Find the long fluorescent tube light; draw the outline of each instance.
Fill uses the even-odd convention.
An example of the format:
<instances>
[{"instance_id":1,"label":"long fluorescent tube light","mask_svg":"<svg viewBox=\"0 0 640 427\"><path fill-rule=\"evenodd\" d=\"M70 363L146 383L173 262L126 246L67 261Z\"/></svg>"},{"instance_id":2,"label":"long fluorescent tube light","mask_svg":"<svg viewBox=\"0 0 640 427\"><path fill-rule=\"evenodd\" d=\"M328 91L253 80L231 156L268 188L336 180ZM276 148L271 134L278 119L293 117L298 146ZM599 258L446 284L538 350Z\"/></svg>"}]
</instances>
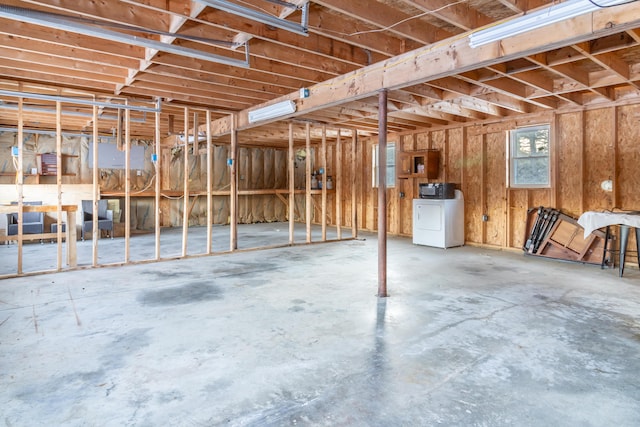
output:
<instances>
[{"instance_id":1,"label":"long fluorescent tube light","mask_svg":"<svg viewBox=\"0 0 640 427\"><path fill-rule=\"evenodd\" d=\"M593 2L589 0L569 0L558 4L553 4L552 6L526 14L516 18L503 22L482 30L476 31L469 35L469 43L470 47L474 48L549 25L587 13L595 11L601 8L615 6L624 3L628 3L629 0L594 0Z\"/></svg>"},{"instance_id":2,"label":"long fluorescent tube light","mask_svg":"<svg viewBox=\"0 0 640 427\"><path fill-rule=\"evenodd\" d=\"M197 59L245 68L249 67L249 56L248 45L245 43L246 55L245 60L239 60L184 47L173 45L109 30L103 29L66 20L57 15L39 11L0 4L0 17L23 22L98 38L124 43Z\"/></svg>"},{"instance_id":3,"label":"long fluorescent tube light","mask_svg":"<svg viewBox=\"0 0 640 427\"><path fill-rule=\"evenodd\" d=\"M261 108L255 110L249 111L248 115L248 119L250 123L255 123L261 121L275 118L296 112L296 103L290 100L287 100Z\"/></svg>"},{"instance_id":4,"label":"long fluorescent tube light","mask_svg":"<svg viewBox=\"0 0 640 427\"><path fill-rule=\"evenodd\" d=\"M308 1L302 8L302 23L298 24L275 16L236 4L226 0L196 0L200 2L224 11L233 14L279 28L308 37Z\"/></svg>"}]
</instances>

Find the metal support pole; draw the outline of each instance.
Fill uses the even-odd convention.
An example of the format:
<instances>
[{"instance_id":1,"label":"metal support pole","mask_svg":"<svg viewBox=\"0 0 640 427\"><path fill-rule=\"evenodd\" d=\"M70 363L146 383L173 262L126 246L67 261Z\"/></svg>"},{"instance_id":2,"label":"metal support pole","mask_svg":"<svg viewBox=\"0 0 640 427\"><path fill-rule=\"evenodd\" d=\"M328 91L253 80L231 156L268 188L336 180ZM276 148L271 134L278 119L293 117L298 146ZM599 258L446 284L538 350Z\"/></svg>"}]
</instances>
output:
<instances>
[{"instance_id":1,"label":"metal support pole","mask_svg":"<svg viewBox=\"0 0 640 427\"><path fill-rule=\"evenodd\" d=\"M387 233L386 219L387 215L386 206L386 193L387 131L387 91L384 89L379 92L378 129L378 137L379 141L378 150L379 154L378 159L378 297L384 298L388 296L387 291Z\"/></svg>"}]
</instances>

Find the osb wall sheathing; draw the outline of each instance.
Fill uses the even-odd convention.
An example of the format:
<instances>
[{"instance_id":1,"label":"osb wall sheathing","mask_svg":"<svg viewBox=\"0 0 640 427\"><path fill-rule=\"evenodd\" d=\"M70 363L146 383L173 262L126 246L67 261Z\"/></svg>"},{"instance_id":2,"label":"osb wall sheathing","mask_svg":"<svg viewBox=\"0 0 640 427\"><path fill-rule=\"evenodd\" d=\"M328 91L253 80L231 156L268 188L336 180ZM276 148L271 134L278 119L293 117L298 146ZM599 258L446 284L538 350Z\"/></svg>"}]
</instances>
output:
<instances>
[{"instance_id":1,"label":"osb wall sheathing","mask_svg":"<svg viewBox=\"0 0 640 427\"><path fill-rule=\"evenodd\" d=\"M640 210L640 148L639 139L640 104L589 110L524 117L481 127L465 127L401 135L398 150L410 151L431 148L440 150L441 167L439 177L431 181L453 182L463 190L465 201L465 238L467 242L502 247L520 249L524 243L526 215L528 209L540 206L556 208L575 218L585 211L611 209ZM552 185L548 188L507 188L508 131L515 127L549 122L552 133ZM412 218L411 201L417 194L418 183L426 180L411 178L397 180L396 187L388 190L388 204L392 204L399 200L398 209L388 209L389 232L410 235ZM359 180L369 185L359 187L370 194L363 195L364 206L359 206L360 229L376 230L373 215L377 208L377 190L371 187L370 150L376 140L372 139L366 143L361 159L363 163ZM609 179L613 180L614 190L609 192L602 189L601 182ZM482 222L482 214L488 215L488 222ZM629 246L635 245L633 232ZM635 262L635 256L629 256L627 261ZM401 191L405 193L405 199L398 198Z\"/></svg>"},{"instance_id":2,"label":"osb wall sheathing","mask_svg":"<svg viewBox=\"0 0 640 427\"><path fill-rule=\"evenodd\" d=\"M483 135L473 135L468 137L464 144L463 153L463 183L462 190L465 201L465 239L472 242L483 243L483 238L481 217L484 213L486 206L483 206L483 148L484 140Z\"/></svg>"},{"instance_id":3,"label":"osb wall sheathing","mask_svg":"<svg viewBox=\"0 0 640 427\"><path fill-rule=\"evenodd\" d=\"M507 187L505 171L505 166L507 157L505 137L504 133L494 133L486 135L486 149L484 154L485 166L485 172L484 183L486 198L485 203L486 207L484 212L488 215L489 221L485 222L485 239L484 243L497 246L504 246L506 237L505 233L506 225L506 189ZM473 216L469 219L473 220Z\"/></svg>"}]
</instances>

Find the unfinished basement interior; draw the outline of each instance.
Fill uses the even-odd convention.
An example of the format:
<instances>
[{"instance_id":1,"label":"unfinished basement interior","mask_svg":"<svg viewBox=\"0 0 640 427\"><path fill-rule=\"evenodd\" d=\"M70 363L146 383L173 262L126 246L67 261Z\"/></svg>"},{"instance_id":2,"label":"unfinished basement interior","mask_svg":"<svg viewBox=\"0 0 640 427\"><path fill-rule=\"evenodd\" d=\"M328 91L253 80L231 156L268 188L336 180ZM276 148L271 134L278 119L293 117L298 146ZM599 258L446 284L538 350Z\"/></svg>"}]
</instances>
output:
<instances>
[{"instance_id":1,"label":"unfinished basement interior","mask_svg":"<svg viewBox=\"0 0 640 427\"><path fill-rule=\"evenodd\" d=\"M4 0L0 6L0 416L6 426L159 426L414 426L640 426L640 3L634 0L91 0Z\"/></svg>"}]
</instances>

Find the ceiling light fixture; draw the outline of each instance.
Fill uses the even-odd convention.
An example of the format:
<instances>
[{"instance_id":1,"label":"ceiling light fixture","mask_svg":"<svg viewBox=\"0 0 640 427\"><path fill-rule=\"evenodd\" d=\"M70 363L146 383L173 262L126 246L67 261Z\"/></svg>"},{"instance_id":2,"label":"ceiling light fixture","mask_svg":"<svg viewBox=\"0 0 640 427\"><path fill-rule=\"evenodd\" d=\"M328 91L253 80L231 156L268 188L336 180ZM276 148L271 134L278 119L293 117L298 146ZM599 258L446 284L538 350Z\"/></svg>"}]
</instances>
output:
<instances>
[{"instance_id":1,"label":"ceiling light fixture","mask_svg":"<svg viewBox=\"0 0 640 427\"><path fill-rule=\"evenodd\" d=\"M133 36L118 32L82 24L67 19L60 15L22 8L4 5L0 5L0 17L18 21L89 36L147 48L197 59L245 68L249 68L249 51L248 44L245 44L246 53L245 60L240 60L180 46L161 42L141 37Z\"/></svg>"},{"instance_id":2,"label":"ceiling light fixture","mask_svg":"<svg viewBox=\"0 0 640 427\"><path fill-rule=\"evenodd\" d=\"M266 107L256 109L248 112L248 119L250 123L255 123L260 121L267 120L283 116L289 114L296 112L296 103L290 100L288 100L266 106Z\"/></svg>"},{"instance_id":3,"label":"ceiling light fixture","mask_svg":"<svg viewBox=\"0 0 640 427\"><path fill-rule=\"evenodd\" d=\"M308 36L308 14L309 2L305 3L301 8L302 13L301 24L299 24L262 12L236 4L226 0L196 0L223 11L256 21L260 22L264 24L283 29L301 35Z\"/></svg>"},{"instance_id":4,"label":"ceiling light fixture","mask_svg":"<svg viewBox=\"0 0 640 427\"><path fill-rule=\"evenodd\" d=\"M474 48L533 30L581 15L595 11L601 8L610 7L630 2L627 0L599 0L595 1L585 0L570 0L520 16L516 18L499 23L488 28L473 32L469 36L469 43L470 47Z\"/></svg>"}]
</instances>

